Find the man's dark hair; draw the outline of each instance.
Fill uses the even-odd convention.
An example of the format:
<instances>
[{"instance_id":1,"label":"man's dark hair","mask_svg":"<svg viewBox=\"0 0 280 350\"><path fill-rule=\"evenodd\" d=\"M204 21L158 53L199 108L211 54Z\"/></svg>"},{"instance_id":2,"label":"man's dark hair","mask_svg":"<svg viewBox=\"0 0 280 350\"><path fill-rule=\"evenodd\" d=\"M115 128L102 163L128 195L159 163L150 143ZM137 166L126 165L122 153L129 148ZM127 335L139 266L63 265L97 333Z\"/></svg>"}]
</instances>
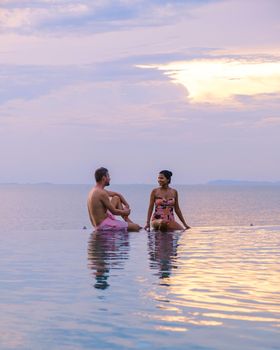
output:
<instances>
[{"instance_id":1,"label":"man's dark hair","mask_svg":"<svg viewBox=\"0 0 280 350\"><path fill-rule=\"evenodd\" d=\"M102 179L102 177L107 175L108 171L109 170L103 167L101 167L99 168L95 171L95 178L96 182L100 182Z\"/></svg>"}]
</instances>

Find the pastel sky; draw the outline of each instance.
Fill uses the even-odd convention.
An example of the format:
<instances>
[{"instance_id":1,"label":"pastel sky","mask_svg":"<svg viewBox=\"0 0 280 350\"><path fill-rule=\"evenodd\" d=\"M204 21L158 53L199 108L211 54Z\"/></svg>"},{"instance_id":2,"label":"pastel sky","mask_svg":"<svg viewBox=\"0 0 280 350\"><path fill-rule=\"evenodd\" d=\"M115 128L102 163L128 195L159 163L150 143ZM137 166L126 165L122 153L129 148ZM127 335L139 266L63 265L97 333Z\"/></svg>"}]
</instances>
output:
<instances>
[{"instance_id":1,"label":"pastel sky","mask_svg":"<svg viewBox=\"0 0 280 350\"><path fill-rule=\"evenodd\" d=\"M92 183L94 169L102 165L109 168L113 183L155 183L158 171L164 169L173 170L173 183L202 183L215 179L280 181L279 151L280 147L280 0L94 0L0 0L0 156L1 162L0 183L17 182Z\"/></svg>"}]
</instances>

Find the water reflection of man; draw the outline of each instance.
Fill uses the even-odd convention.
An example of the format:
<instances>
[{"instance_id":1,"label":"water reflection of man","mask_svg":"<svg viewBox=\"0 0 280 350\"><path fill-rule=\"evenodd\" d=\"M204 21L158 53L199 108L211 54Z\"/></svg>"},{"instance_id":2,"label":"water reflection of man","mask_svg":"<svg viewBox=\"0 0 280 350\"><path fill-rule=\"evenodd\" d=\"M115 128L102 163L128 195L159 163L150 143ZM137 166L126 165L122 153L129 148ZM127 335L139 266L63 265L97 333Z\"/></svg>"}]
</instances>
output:
<instances>
[{"instance_id":1,"label":"water reflection of man","mask_svg":"<svg viewBox=\"0 0 280 350\"><path fill-rule=\"evenodd\" d=\"M123 269L124 260L128 259L129 247L129 233L121 231L122 232L115 232L110 231L106 232L93 232L90 237L88 244L88 265L89 269L93 270L93 274L95 277L95 282L94 287L98 289L106 289L109 285L108 281L110 269Z\"/></svg>"},{"instance_id":2,"label":"water reflection of man","mask_svg":"<svg viewBox=\"0 0 280 350\"><path fill-rule=\"evenodd\" d=\"M150 268L159 270L158 274L161 279L169 278L171 274L171 270L177 267L176 263L177 255L177 249L178 245L179 233L171 232L166 233L158 231L153 231L148 233L148 245L150 260Z\"/></svg>"}]
</instances>

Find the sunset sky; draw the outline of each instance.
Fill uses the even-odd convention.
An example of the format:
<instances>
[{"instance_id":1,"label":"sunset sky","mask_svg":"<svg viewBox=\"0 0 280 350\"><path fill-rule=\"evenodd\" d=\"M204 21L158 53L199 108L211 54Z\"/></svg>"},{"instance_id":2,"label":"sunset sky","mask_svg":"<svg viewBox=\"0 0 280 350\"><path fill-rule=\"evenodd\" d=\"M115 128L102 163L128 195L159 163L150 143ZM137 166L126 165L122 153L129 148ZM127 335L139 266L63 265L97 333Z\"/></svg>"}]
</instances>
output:
<instances>
[{"instance_id":1,"label":"sunset sky","mask_svg":"<svg viewBox=\"0 0 280 350\"><path fill-rule=\"evenodd\" d=\"M202 183L216 179L280 181L280 38L280 0L115 0L0 0L0 154L1 162L0 183L18 182L91 183L94 169L100 166L109 167L113 183L155 183L158 171L164 169L173 170L173 183Z\"/></svg>"}]
</instances>

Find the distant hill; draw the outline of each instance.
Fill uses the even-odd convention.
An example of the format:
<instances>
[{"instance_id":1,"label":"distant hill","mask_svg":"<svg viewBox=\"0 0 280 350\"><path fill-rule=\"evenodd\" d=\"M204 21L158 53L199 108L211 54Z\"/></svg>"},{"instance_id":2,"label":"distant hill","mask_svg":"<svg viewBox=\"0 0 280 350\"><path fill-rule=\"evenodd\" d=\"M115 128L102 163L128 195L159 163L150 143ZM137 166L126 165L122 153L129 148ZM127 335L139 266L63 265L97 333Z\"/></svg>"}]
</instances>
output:
<instances>
[{"instance_id":1,"label":"distant hill","mask_svg":"<svg viewBox=\"0 0 280 350\"><path fill-rule=\"evenodd\" d=\"M268 186L275 185L280 186L280 181L275 182L263 181L252 181L234 180L226 180L220 179L222 180L215 180L207 182L207 185L244 185L257 186L261 186L265 185Z\"/></svg>"}]
</instances>

